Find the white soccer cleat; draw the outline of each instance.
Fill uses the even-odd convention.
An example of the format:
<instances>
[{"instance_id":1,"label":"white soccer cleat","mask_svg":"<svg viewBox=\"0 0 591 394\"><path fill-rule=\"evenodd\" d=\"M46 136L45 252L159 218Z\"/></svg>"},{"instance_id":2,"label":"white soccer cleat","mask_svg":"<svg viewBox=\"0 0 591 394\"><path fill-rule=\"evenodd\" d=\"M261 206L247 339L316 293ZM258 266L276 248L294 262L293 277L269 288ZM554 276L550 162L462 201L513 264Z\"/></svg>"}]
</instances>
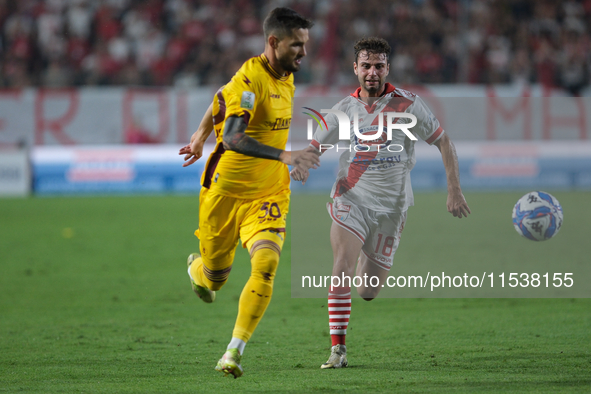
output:
<instances>
[{"instance_id":1,"label":"white soccer cleat","mask_svg":"<svg viewBox=\"0 0 591 394\"><path fill-rule=\"evenodd\" d=\"M198 297L206 303L212 303L215 299L216 295L215 291L213 291L205 287L197 285L191 276L190 271L190 267L193 261L201 256L197 253L193 253L189 255L187 260L188 272L192 288Z\"/></svg>"},{"instance_id":2,"label":"white soccer cleat","mask_svg":"<svg viewBox=\"0 0 591 394\"><path fill-rule=\"evenodd\" d=\"M233 375L235 379L243 375L243 369L240 363L241 357L239 350L235 348L226 351L220 360L219 360L215 369L217 371L223 372L225 377L230 374Z\"/></svg>"},{"instance_id":3,"label":"white soccer cleat","mask_svg":"<svg viewBox=\"0 0 591 394\"><path fill-rule=\"evenodd\" d=\"M320 369L326 369L343 368L348 366L348 363L346 355L346 346L341 344L337 344L331 348L331 354L327 362L321 365Z\"/></svg>"}]
</instances>

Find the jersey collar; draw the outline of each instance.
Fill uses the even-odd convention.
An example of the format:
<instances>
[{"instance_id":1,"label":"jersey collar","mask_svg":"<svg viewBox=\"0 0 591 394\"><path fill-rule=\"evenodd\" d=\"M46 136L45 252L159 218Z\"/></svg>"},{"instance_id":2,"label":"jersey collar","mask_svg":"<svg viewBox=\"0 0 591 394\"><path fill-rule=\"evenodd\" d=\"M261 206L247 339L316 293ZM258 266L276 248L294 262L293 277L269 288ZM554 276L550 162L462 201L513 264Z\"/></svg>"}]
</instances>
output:
<instances>
[{"instance_id":1,"label":"jersey collar","mask_svg":"<svg viewBox=\"0 0 591 394\"><path fill-rule=\"evenodd\" d=\"M362 103L364 104L366 110L369 114L373 113L376 108L378 103L381 99L381 98L377 100L370 106L365 103L361 98L359 95L361 91L361 87L357 88L355 92L350 95L354 97ZM394 86L386 82L384 91L380 97L384 97L387 94L394 92L395 88Z\"/></svg>"},{"instance_id":2,"label":"jersey collar","mask_svg":"<svg viewBox=\"0 0 591 394\"><path fill-rule=\"evenodd\" d=\"M394 91L395 89L395 87L389 83L385 83L385 87L384 91L381 96L381 97ZM360 99L360 97L361 87L359 87L354 91L356 92L351 93L351 96Z\"/></svg>"},{"instance_id":3,"label":"jersey collar","mask_svg":"<svg viewBox=\"0 0 591 394\"><path fill-rule=\"evenodd\" d=\"M286 81L289 77L292 74L288 72L285 76L282 76L274 70L265 54L262 54L259 56L261 60L263 65L269 74L271 74L273 77L282 81Z\"/></svg>"}]
</instances>

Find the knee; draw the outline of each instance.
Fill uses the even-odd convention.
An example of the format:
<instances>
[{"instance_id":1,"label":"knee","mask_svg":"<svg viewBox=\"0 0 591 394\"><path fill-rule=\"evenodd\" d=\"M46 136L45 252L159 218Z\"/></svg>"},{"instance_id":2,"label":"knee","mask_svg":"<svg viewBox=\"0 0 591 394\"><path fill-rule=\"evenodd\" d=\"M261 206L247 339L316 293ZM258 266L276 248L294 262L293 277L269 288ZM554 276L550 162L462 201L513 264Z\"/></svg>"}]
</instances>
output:
<instances>
[{"instance_id":1,"label":"knee","mask_svg":"<svg viewBox=\"0 0 591 394\"><path fill-rule=\"evenodd\" d=\"M262 248L253 253L251 258L252 266L251 276L256 277L262 281L271 284L273 283L279 261L279 254L273 249Z\"/></svg>"},{"instance_id":2,"label":"knee","mask_svg":"<svg viewBox=\"0 0 591 394\"><path fill-rule=\"evenodd\" d=\"M361 298L362 298L366 301L370 301L377 297L379 290L380 289L374 288L359 287L358 289L357 287L357 291Z\"/></svg>"}]
</instances>

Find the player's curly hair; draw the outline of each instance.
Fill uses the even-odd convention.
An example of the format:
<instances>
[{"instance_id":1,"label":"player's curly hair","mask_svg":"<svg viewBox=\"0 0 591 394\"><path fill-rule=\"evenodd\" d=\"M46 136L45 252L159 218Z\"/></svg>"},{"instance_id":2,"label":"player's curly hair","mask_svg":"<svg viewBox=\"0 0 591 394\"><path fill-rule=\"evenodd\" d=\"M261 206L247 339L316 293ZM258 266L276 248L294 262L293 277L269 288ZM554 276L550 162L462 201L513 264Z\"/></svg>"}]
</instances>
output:
<instances>
[{"instance_id":1,"label":"player's curly hair","mask_svg":"<svg viewBox=\"0 0 591 394\"><path fill-rule=\"evenodd\" d=\"M285 7L278 7L271 11L263 23L263 29L266 40L270 35L274 35L281 40L287 36L291 35L293 29L310 29L314 24L312 21L305 18L292 9Z\"/></svg>"},{"instance_id":2,"label":"player's curly hair","mask_svg":"<svg viewBox=\"0 0 591 394\"><path fill-rule=\"evenodd\" d=\"M391 48L386 40L378 37L364 37L357 41L354 46L355 54L355 62L359 61L358 60L359 53L364 50L367 51L367 54L385 54L388 64L390 59Z\"/></svg>"}]
</instances>

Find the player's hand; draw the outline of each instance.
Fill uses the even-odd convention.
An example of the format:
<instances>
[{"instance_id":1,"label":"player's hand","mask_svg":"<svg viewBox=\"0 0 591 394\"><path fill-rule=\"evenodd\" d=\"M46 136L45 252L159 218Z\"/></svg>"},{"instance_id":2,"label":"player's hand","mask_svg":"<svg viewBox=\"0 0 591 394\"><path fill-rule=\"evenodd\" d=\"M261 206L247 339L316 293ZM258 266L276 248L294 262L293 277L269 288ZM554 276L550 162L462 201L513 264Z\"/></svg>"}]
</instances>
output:
<instances>
[{"instance_id":1,"label":"player's hand","mask_svg":"<svg viewBox=\"0 0 591 394\"><path fill-rule=\"evenodd\" d=\"M457 192L448 192L447 203L447 207L448 211L455 217L461 218L463 217L467 217L471 211L461 191Z\"/></svg>"},{"instance_id":2,"label":"player's hand","mask_svg":"<svg viewBox=\"0 0 591 394\"><path fill-rule=\"evenodd\" d=\"M302 174L307 172L310 168L317 169L320 165L319 153L312 147L308 147L302 150L292 151L291 154L291 159L289 164L300 171Z\"/></svg>"},{"instance_id":3,"label":"player's hand","mask_svg":"<svg viewBox=\"0 0 591 394\"><path fill-rule=\"evenodd\" d=\"M303 172L296 168L295 168L291 170L290 174L292 178L296 181L301 181L304 186L309 176L309 171L307 170Z\"/></svg>"},{"instance_id":4,"label":"player's hand","mask_svg":"<svg viewBox=\"0 0 591 394\"><path fill-rule=\"evenodd\" d=\"M186 167L196 162L200 158L202 157L204 143L197 139L193 139L190 144L183 147L179 150L179 155L185 155L184 159L186 163L183 163L183 167Z\"/></svg>"}]
</instances>

